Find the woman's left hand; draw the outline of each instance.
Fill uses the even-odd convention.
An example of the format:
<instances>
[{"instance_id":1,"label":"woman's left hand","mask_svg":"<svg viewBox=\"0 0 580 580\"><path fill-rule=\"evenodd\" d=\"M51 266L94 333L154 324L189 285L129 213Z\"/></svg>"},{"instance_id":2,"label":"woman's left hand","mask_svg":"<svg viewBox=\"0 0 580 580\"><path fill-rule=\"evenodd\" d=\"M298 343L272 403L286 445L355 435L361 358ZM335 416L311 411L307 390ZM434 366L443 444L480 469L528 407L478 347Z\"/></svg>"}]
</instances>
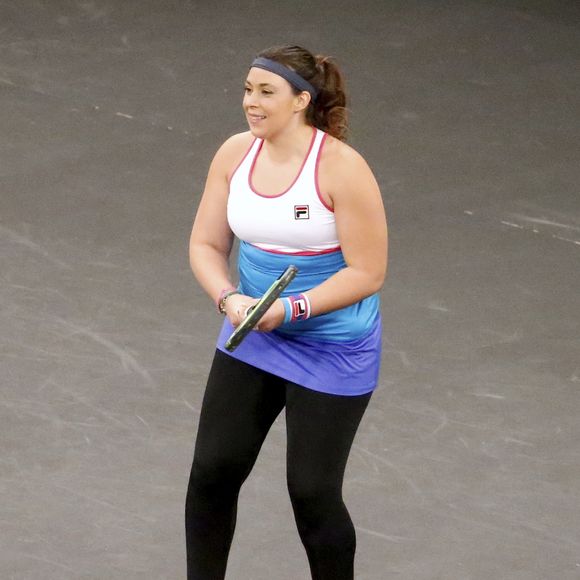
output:
<instances>
[{"instance_id":1,"label":"woman's left hand","mask_svg":"<svg viewBox=\"0 0 580 580\"><path fill-rule=\"evenodd\" d=\"M254 329L255 330L264 332L268 332L273 330L282 324L285 316L285 311L284 306L281 300L277 299L262 317Z\"/></svg>"}]
</instances>

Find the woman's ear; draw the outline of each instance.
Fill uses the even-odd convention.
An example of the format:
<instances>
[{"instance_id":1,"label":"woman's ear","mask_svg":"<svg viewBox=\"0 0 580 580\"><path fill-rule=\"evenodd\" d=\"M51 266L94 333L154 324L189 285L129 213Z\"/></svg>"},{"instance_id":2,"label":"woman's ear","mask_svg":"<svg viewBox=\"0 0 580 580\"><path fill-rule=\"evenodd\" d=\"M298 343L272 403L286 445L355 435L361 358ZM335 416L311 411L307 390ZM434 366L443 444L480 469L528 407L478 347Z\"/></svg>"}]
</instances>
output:
<instances>
[{"instance_id":1,"label":"woman's ear","mask_svg":"<svg viewBox=\"0 0 580 580\"><path fill-rule=\"evenodd\" d=\"M311 95L307 91L303 91L298 95L296 95L295 99L294 112L297 113L305 110L308 106L311 100Z\"/></svg>"}]
</instances>

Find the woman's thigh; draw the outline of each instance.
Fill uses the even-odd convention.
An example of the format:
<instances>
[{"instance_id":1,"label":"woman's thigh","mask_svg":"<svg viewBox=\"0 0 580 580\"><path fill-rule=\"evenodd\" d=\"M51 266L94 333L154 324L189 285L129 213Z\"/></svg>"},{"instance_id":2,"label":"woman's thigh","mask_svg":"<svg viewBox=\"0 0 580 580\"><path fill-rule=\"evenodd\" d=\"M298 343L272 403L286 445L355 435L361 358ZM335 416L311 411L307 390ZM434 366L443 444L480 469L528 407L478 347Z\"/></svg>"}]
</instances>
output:
<instances>
[{"instance_id":1,"label":"woman's thigh","mask_svg":"<svg viewBox=\"0 0 580 580\"><path fill-rule=\"evenodd\" d=\"M194 462L199 466L229 467L234 470L242 469L249 472L272 424L284 406L285 400L284 387L276 377L238 360L216 349L203 400L195 447Z\"/></svg>"},{"instance_id":2,"label":"woman's thigh","mask_svg":"<svg viewBox=\"0 0 580 580\"><path fill-rule=\"evenodd\" d=\"M287 469L290 491L298 495L310 495L324 489L340 490L350 450L358 427L370 400L372 393L358 396L340 396L317 392L288 382L286 394L287 454Z\"/></svg>"}]
</instances>

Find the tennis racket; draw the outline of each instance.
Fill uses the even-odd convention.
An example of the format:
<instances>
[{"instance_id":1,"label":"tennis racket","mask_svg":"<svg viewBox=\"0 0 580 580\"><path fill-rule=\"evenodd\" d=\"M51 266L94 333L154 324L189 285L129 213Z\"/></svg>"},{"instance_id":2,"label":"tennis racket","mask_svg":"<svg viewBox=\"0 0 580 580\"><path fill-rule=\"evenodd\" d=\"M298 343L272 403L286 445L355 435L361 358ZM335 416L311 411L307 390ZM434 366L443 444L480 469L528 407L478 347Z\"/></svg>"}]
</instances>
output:
<instances>
[{"instance_id":1,"label":"tennis racket","mask_svg":"<svg viewBox=\"0 0 580 580\"><path fill-rule=\"evenodd\" d=\"M270 287L253 307L249 309L246 316L240 324L234 331L225 343L226 350L232 352L243 340L247 335L256 325L276 299L295 277L298 272L298 268L291 264L274 283Z\"/></svg>"}]
</instances>

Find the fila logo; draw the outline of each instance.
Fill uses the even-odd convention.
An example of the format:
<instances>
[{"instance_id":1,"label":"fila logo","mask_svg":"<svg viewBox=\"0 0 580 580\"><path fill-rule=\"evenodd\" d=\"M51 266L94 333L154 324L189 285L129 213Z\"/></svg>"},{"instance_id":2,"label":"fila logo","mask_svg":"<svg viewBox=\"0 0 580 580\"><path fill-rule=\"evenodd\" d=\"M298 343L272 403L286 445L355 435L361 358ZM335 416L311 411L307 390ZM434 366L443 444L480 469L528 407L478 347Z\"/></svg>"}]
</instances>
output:
<instances>
[{"instance_id":1,"label":"fila logo","mask_svg":"<svg viewBox=\"0 0 580 580\"><path fill-rule=\"evenodd\" d=\"M293 310L293 318L297 319L305 316L306 312L307 314L306 301L303 299L298 299L293 302L292 306Z\"/></svg>"},{"instance_id":2,"label":"fila logo","mask_svg":"<svg viewBox=\"0 0 580 580\"><path fill-rule=\"evenodd\" d=\"M294 208L295 219L297 220L302 219L309 219L309 205L295 205Z\"/></svg>"}]
</instances>

